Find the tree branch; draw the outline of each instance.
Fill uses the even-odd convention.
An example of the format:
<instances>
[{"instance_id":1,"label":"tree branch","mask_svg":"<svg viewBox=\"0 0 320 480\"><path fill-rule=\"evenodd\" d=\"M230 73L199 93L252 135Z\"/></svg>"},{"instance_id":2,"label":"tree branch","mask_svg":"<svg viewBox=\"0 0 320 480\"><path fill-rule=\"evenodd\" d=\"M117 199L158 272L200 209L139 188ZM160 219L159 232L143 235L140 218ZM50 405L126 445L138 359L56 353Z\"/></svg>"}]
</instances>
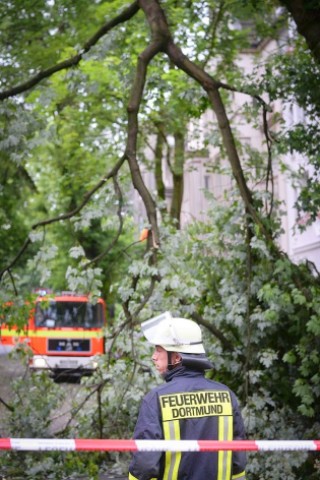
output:
<instances>
[{"instance_id":1,"label":"tree branch","mask_svg":"<svg viewBox=\"0 0 320 480\"><path fill-rule=\"evenodd\" d=\"M14 408L12 406L5 402L5 400L3 400L0 396L0 403L6 407L6 409L7 409L12 412L14 412Z\"/></svg>"},{"instance_id":2,"label":"tree branch","mask_svg":"<svg viewBox=\"0 0 320 480\"><path fill-rule=\"evenodd\" d=\"M236 147L234 138L222 99L218 88L226 88L233 90L226 85L216 81L200 67L191 61L173 41L165 15L164 11L156 0L140 0L139 3L145 14L149 23L153 37L162 46L162 50L166 53L171 61L180 69L199 83L207 93L213 109L216 115L223 142L233 174L237 184L246 209L254 221L258 226L268 242L272 244L274 243L271 235L263 222L254 206L253 198L250 190L247 185L242 168Z\"/></svg>"},{"instance_id":3,"label":"tree branch","mask_svg":"<svg viewBox=\"0 0 320 480\"><path fill-rule=\"evenodd\" d=\"M139 9L139 5L137 0L135 0L132 4L116 17L101 27L83 46L79 53L68 59L50 67L48 69L41 71L23 83L0 93L0 100L3 100L24 92L30 89L39 83L44 79L49 77L55 73L62 70L77 66L82 59L84 54L88 52L100 39L112 29L118 25L131 19L136 14Z\"/></svg>"},{"instance_id":4,"label":"tree branch","mask_svg":"<svg viewBox=\"0 0 320 480\"><path fill-rule=\"evenodd\" d=\"M218 339L219 339L222 345L225 349L231 351L231 353L234 349L234 348L233 344L224 336L222 332L217 329L212 323L205 320L202 316L195 312L191 314L191 316L197 323L205 327L212 334Z\"/></svg>"},{"instance_id":5,"label":"tree branch","mask_svg":"<svg viewBox=\"0 0 320 480\"><path fill-rule=\"evenodd\" d=\"M292 16L296 24L299 34L304 37L312 54L317 62L320 63L320 6L318 1L294 0L279 0L288 10Z\"/></svg>"},{"instance_id":6,"label":"tree branch","mask_svg":"<svg viewBox=\"0 0 320 480\"><path fill-rule=\"evenodd\" d=\"M118 231L117 232L114 238L110 244L106 249L94 258L86 263L84 266L85 269L89 267L91 264L96 263L99 261L109 253L113 247L117 242L122 232L123 228L123 220L122 213L123 199L121 190L119 185L115 176L113 178L114 185L114 189L117 195L118 199L118 207L117 214L119 221Z\"/></svg>"},{"instance_id":7,"label":"tree branch","mask_svg":"<svg viewBox=\"0 0 320 480\"><path fill-rule=\"evenodd\" d=\"M48 225L63 220L69 219L81 211L83 207L87 204L96 191L100 189L105 183L109 179L115 176L121 167L125 160L124 155L117 163L110 172L103 177L90 191L85 194L82 202L76 208L71 211L61 215L45 220L39 222L33 225L30 229L35 230L42 226ZM0 281L5 273L11 269L17 262L29 246L31 242L29 235L19 252L7 267L6 267L0 271Z\"/></svg>"},{"instance_id":8,"label":"tree branch","mask_svg":"<svg viewBox=\"0 0 320 480\"><path fill-rule=\"evenodd\" d=\"M153 242L153 247L158 248L160 242L157 222L156 207L155 203L143 180L136 156L137 148L138 124L138 114L141 102L146 79L147 66L154 56L161 51L163 45L161 41L155 41L150 45L139 55L135 79L133 84L127 109L128 113L128 134L125 155L128 161L131 173L133 184L139 193L144 203L149 221L151 226Z\"/></svg>"}]
</instances>

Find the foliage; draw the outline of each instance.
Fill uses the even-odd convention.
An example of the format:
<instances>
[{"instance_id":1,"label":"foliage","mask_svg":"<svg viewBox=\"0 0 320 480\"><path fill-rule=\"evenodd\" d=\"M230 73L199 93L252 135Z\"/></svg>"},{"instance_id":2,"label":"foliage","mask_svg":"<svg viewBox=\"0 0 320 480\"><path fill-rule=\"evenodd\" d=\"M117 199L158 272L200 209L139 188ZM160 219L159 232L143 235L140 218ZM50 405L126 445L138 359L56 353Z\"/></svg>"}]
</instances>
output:
<instances>
[{"instance_id":1,"label":"foliage","mask_svg":"<svg viewBox=\"0 0 320 480\"><path fill-rule=\"evenodd\" d=\"M43 1L33 2L17 0L0 4L0 42L3 46L1 92L12 91L1 104L0 231L1 284L0 300L6 319L22 328L26 314L25 298L37 286L89 291L123 306L108 333L108 351L95 375L83 382L84 394L72 405L74 420L61 435L130 438L142 395L159 380L150 369L149 348L140 335L139 322L165 310L195 319L204 328L207 351L216 368L209 374L233 388L242 403L249 438L314 438L319 436L319 332L319 280L308 264L294 265L276 246L281 233L281 207L272 196L272 167L281 163L283 154L291 151L306 157L301 168L293 172L293 180L301 190L296 206L311 221L318 217L319 129L319 69L296 34L284 41L293 48L267 57L256 55L257 69L252 76L245 76L238 62L244 48L259 47L266 36L282 41L287 19L286 11L273 8L278 2L189 1L135 2L140 9L119 0L88 2ZM178 229L181 211L167 214L160 181L154 193L147 189L140 174L145 167L151 171L165 159L174 179L173 195L183 190L183 174L196 154L206 155L208 169L230 178L230 189L218 198L208 198L212 207L204 222L195 221L182 230ZM101 469L125 472L128 459L112 453L107 456L48 453L36 455L7 454L0 458L8 476L15 477L10 468L24 469L25 478L61 478L61 474L88 473L94 478ZM12 435L49 435L51 413L62 400L62 391L46 376L29 376L18 382L10 422ZM316 466L309 455L282 455L278 462L266 456L250 456L248 480L317 478ZM274 115L262 126L261 117L279 100L289 109L295 103L306 112L306 122L287 128L280 115ZM133 187L141 194L151 232L145 245L137 241L140 227L132 201ZM242 141L240 115L254 130L266 129L266 148L258 151ZM247 97L240 111L234 111L233 98L238 89ZM42 74L42 81L14 92L14 88ZM71 63L46 76L49 68L71 59ZM113 18L125 11L128 17L111 27ZM218 119L201 126L212 109ZM158 54L146 60L151 45ZM167 31L163 26L162 12L166 13ZM158 15L149 17L147 3L152 10ZM291 166L284 163L281 168L289 173Z\"/></svg>"},{"instance_id":2,"label":"foliage","mask_svg":"<svg viewBox=\"0 0 320 480\"><path fill-rule=\"evenodd\" d=\"M241 402L249 438L275 439L318 438L320 425L313 421L319 416L319 393L316 377L313 385L306 389L311 368L315 376L318 366L318 357L312 349L300 351L304 342L319 342L319 335L306 337L309 326L310 311L317 312L319 288L307 268L295 267L286 259L278 261L272 258L262 240L252 238L248 245L244 223L244 212L237 201L227 208L215 203L209 220L203 224L195 221L187 230L173 232L163 227L162 250L156 273L161 279L139 318L143 320L168 309L174 314L197 318L204 328L206 348L214 364L214 371L209 374L234 389ZM79 424L84 431L95 431L95 436L104 435L127 438L133 428L140 400L154 382L150 376L150 352L138 329L133 337L124 327L127 322L120 316L114 326L109 358L96 377L91 379L87 385L102 385L99 400L92 410L88 410ZM270 457L250 455L248 479L260 479L262 472L268 472L268 478L300 478L299 473L312 476L315 465L305 452L294 456L287 452L275 463ZM127 287L123 284L121 292L124 300L130 295L130 307L134 313L148 289L150 270L146 262L132 263L131 272L140 275L140 288L132 295L129 275ZM114 461L126 471L123 457L115 459L111 454L109 461ZM309 283L315 283L313 291L307 292ZM228 245L228 256L220 254ZM299 288L295 285L299 271ZM132 364L132 358L140 360ZM293 357L292 351L300 353ZM251 256L251 266L247 263ZM299 388L302 383L306 388Z\"/></svg>"},{"instance_id":3,"label":"foliage","mask_svg":"<svg viewBox=\"0 0 320 480\"><path fill-rule=\"evenodd\" d=\"M306 50L304 42L300 39L292 45L288 44L285 52L273 55L267 65L263 75L259 74L255 77L254 81L259 90L267 92L272 103L282 99L284 116L287 109L298 108L302 109L304 113L303 121L299 121L292 125L283 125L276 135L277 149L281 154L290 152L301 158L300 167L294 169L286 161L282 167L291 173L293 183L296 187L299 193L296 204L301 219L300 228L304 228L318 218L319 206L319 155L320 137L319 133L320 101L318 88L316 87L320 72L318 63L312 59ZM307 158L307 162L302 161Z\"/></svg>"}]
</instances>

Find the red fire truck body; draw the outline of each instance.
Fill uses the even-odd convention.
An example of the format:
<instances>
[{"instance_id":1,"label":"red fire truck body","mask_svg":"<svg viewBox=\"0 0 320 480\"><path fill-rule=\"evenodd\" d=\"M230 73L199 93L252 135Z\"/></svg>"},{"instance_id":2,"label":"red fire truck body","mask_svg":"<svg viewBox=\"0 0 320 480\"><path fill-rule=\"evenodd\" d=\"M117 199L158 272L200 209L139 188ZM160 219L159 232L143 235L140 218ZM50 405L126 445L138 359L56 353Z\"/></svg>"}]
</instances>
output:
<instances>
[{"instance_id":1,"label":"red fire truck body","mask_svg":"<svg viewBox=\"0 0 320 480\"><path fill-rule=\"evenodd\" d=\"M32 354L29 366L33 369L50 369L53 373L66 372L90 373L97 367L96 356L105 352L105 345L104 330L106 326L106 306L104 300L100 298L94 303L90 303L88 296L76 294L71 292L64 292L58 295L40 296L35 300L35 306L31 311L28 323L21 332L15 327L10 328L5 324L1 326L0 343L3 347L8 349L12 348L18 343L26 344L31 348Z\"/></svg>"}]
</instances>

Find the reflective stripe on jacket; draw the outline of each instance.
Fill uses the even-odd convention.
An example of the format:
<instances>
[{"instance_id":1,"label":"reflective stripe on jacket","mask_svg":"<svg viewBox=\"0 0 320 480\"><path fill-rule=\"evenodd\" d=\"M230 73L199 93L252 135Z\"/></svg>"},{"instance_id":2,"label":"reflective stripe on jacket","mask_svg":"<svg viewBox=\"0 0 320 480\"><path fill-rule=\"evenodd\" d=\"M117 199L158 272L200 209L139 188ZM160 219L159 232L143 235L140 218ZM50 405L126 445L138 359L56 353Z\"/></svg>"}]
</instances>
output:
<instances>
[{"instance_id":1,"label":"reflective stripe on jacket","mask_svg":"<svg viewBox=\"0 0 320 480\"><path fill-rule=\"evenodd\" d=\"M142 402L134 434L134 439L199 440L223 440L244 439L245 435L243 423L237 400L234 394L229 388L222 384L205 378L203 372L188 369L184 366L170 371L166 378L166 383L154 389L146 395ZM245 472L246 456L245 452L218 451L218 452L134 452L129 468L129 480L241 480L245 480Z\"/></svg>"}]
</instances>

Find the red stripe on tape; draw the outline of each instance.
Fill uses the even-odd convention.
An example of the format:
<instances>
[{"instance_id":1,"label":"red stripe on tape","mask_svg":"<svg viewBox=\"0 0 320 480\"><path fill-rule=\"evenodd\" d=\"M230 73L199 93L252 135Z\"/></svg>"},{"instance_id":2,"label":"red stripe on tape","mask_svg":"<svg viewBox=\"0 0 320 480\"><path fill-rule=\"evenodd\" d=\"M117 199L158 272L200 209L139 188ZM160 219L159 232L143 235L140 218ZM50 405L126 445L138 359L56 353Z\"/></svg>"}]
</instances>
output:
<instances>
[{"instance_id":1,"label":"red stripe on tape","mask_svg":"<svg viewBox=\"0 0 320 480\"><path fill-rule=\"evenodd\" d=\"M240 451L259 450L258 446L254 440L219 441L207 440L199 440L198 443L200 447L200 451L214 451L225 450Z\"/></svg>"},{"instance_id":2,"label":"red stripe on tape","mask_svg":"<svg viewBox=\"0 0 320 480\"><path fill-rule=\"evenodd\" d=\"M0 438L0 450L10 450L12 448L11 444L11 440L8 438Z\"/></svg>"},{"instance_id":3,"label":"red stripe on tape","mask_svg":"<svg viewBox=\"0 0 320 480\"><path fill-rule=\"evenodd\" d=\"M137 446L134 440L113 439L109 439L103 440L105 439L75 439L76 450L83 451L137 451Z\"/></svg>"}]
</instances>

